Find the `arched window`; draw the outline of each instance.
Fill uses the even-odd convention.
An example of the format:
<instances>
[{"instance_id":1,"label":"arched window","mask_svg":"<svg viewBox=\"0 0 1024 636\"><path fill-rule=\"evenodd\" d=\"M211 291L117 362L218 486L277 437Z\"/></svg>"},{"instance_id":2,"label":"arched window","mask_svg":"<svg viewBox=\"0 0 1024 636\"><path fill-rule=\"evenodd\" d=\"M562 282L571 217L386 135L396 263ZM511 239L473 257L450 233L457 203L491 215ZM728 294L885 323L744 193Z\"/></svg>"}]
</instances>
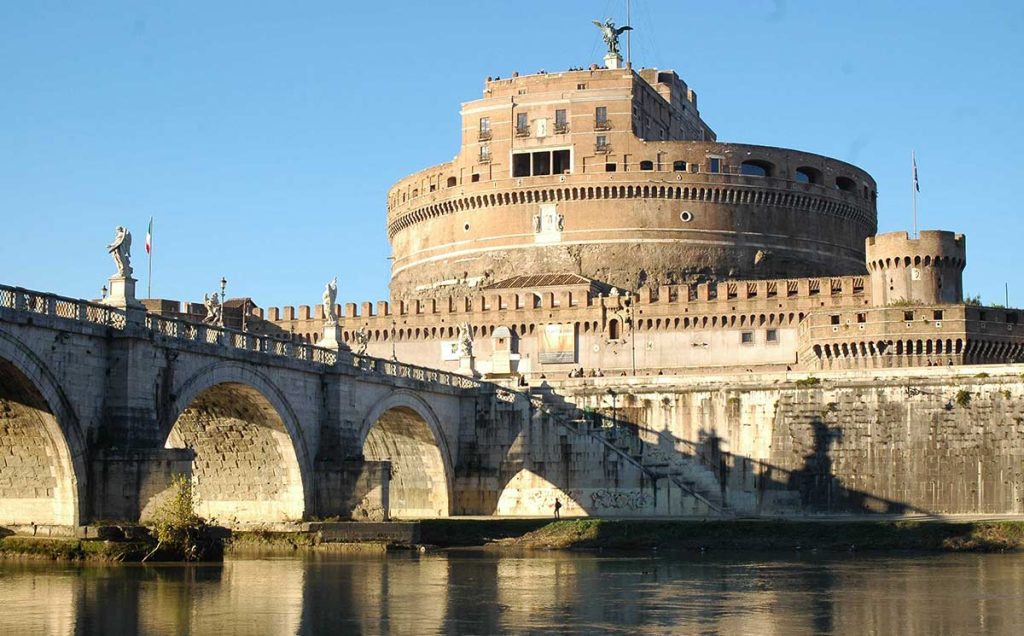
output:
<instances>
[{"instance_id":1,"label":"arched window","mask_svg":"<svg viewBox=\"0 0 1024 636\"><path fill-rule=\"evenodd\" d=\"M620 330L619 321L616 319L611 319L608 324L609 334L609 339L616 340L620 338Z\"/></svg>"},{"instance_id":2,"label":"arched window","mask_svg":"<svg viewBox=\"0 0 1024 636\"><path fill-rule=\"evenodd\" d=\"M640 162L640 171L650 171L654 169L653 162L649 160L645 160Z\"/></svg>"},{"instance_id":3,"label":"arched window","mask_svg":"<svg viewBox=\"0 0 1024 636\"><path fill-rule=\"evenodd\" d=\"M848 192L856 192L856 184L853 180L846 177L841 176L836 178L835 183L837 189Z\"/></svg>"},{"instance_id":4,"label":"arched window","mask_svg":"<svg viewBox=\"0 0 1024 636\"><path fill-rule=\"evenodd\" d=\"M686 161L677 160L673 162L673 171L680 172L685 172L687 168L687 165Z\"/></svg>"},{"instance_id":5,"label":"arched window","mask_svg":"<svg viewBox=\"0 0 1024 636\"><path fill-rule=\"evenodd\" d=\"M758 160L751 160L741 163L741 174L750 176L769 177L773 176L773 170L774 166L770 162Z\"/></svg>"},{"instance_id":6,"label":"arched window","mask_svg":"<svg viewBox=\"0 0 1024 636\"><path fill-rule=\"evenodd\" d=\"M796 169L794 176L795 181L801 183L818 184L822 184L822 175L820 171L814 168L806 166L803 166Z\"/></svg>"}]
</instances>

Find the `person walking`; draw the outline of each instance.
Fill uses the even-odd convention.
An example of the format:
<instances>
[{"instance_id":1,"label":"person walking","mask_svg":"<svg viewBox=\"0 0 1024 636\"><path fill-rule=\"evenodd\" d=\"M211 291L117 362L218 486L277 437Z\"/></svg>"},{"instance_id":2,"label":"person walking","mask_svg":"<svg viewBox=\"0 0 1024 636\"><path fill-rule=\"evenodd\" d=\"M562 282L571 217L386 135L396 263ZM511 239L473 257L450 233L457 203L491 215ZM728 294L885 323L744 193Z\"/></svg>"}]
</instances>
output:
<instances>
[{"instance_id":1,"label":"person walking","mask_svg":"<svg viewBox=\"0 0 1024 636\"><path fill-rule=\"evenodd\" d=\"M556 497L554 504L554 519L560 519L560 510L562 506L560 500Z\"/></svg>"}]
</instances>

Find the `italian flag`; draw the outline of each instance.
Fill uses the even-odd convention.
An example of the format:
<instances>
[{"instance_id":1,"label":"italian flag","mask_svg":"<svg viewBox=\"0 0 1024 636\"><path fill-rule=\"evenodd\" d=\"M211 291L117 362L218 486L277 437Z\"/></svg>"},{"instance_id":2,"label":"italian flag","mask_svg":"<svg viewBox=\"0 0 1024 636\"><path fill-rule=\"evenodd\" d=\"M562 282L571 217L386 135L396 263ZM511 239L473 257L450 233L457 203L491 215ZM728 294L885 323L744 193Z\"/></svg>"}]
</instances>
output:
<instances>
[{"instance_id":1,"label":"italian flag","mask_svg":"<svg viewBox=\"0 0 1024 636\"><path fill-rule=\"evenodd\" d=\"M151 217L147 231L145 242L145 249L147 254L151 254L152 248L152 240L153 222L153 218Z\"/></svg>"}]
</instances>

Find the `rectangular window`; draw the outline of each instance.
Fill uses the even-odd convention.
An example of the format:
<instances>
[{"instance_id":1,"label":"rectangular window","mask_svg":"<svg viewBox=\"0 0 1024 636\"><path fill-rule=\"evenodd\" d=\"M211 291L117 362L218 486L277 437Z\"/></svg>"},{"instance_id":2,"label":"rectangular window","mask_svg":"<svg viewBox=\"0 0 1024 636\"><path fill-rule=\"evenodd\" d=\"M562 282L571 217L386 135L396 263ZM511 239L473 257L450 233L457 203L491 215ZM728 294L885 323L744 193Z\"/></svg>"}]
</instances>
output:
<instances>
[{"instance_id":1,"label":"rectangular window","mask_svg":"<svg viewBox=\"0 0 1024 636\"><path fill-rule=\"evenodd\" d=\"M934 310L933 313L933 320L939 321L943 320L943 310Z\"/></svg>"},{"instance_id":2,"label":"rectangular window","mask_svg":"<svg viewBox=\"0 0 1024 636\"><path fill-rule=\"evenodd\" d=\"M914 319L914 312L912 311L904 311L904 320L907 321L913 321Z\"/></svg>"},{"instance_id":3,"label":"rectangular window","mask_svg":"<svg viewBox=\"0 0 1024 636\"><path fill-rule=\"evenodd\" d=\"M577 86L577 90L584 90L587 88L587 84L585 83L578 83Z\"/></svg>"},{"instance_id":4,"label":"rectangular window","mask_svg":"<svg viewBox=\"0 0 1024 636\"><path fill-rule=\"evenodd\" d=\"M570 151L568 149L564 150L557 150L552 152L552 158L553 174L567 174L571 173Z\"/></svg>"},{"instance_id":5,"label":"rectangular window","mask_svg":"<svg viewBox=\"0 0 1024 636\"><path fill-rule=\"evenodd\" d=\"M830 316L830 324L833 325L840 325L841 323L841 316L837 314Z\"/></svg>"},{"instance_id":6,"label":"rectangular window","mask_svg":"<svg viewBox=\"0 0 1024 636\"><path fill-rule=\"evenodd\" d=\"M479 129L480 133L490 133L490 124L489 117L484 117L479 119Z\"/></svg>"},{"instance_id":7,"label":"rectangular window","mask_svg":"<svg viewBox=\"0 0 1024 636\"><path fill-rule=\"evenodd\" d=\"M518 153L513 155L513 177L526 177L530 176L531 158L529 153Z\"/></svg>"},{"instance_id":8,"label":"rectangular window","mask_svg":"<svg viewBox=\"0 0 1024 636\"><path fill-rule=\"evenodd\" d=\"M550 154L547 152L537 152L532 155L533 170L532 174L535 176L551 175L551 169Z\"/></svg>"},{"instance_id":9,"label":"rectangular window","mask_svg":"<svg viewBox=\"0 0 1024 636\"><path fill-rule=\"evenodd\" d=\"M858 313L857 316L857 323L861 324L866 323L866 313Z\"/></svg>"},{"instance_id":10,"label":"rectangular window","mask_svg":"<svg viewBox=\"0 0 1024 636\"><path fill-rule=\"evenodd\" d=\"M741 333L741 343L745 345L750 345L754 343L754 336L753 332L747 331Z\"/></svg>"},{"instance_id":11,"label":"rectangular window","mask_svg":"<svg viewBox=\"0 0 1024 636\"><path fill-rule=\"evenodd\" d=\"M517 113L516 122L516 132L517 136L525 136L529 134L529 124L528 113L522 112Z\"/></svg>"},{"instance_id":12,"label":"rectangular window","mask_svg":"<svg viewBox=\"0 0 1024 636\"><path fill-rule=\"evenodd\" d=\"M491 150L489 145L483 145L480 149L480 163L489 163L491 160Z\"/></svg>"},{"instance_id":13,"label":"rectangular window","mask_svg":"<svg viewBox=\"0 0 1024 636\"><path fill-rule=\"evenodd\" d=\"M555 111L555 121L556 125L565 125L567 122L566 113L566 109L559 109Z\"/></svg>"},{"instance_id":14,"label":"rectangular window","mask_svg":"<svg viewBox=\"0 0 1024 636\"><path fill-rule=\"evenodd\" d=\"M680 172L685 172L687 169L687 165L685 161L673 161L673 171Z\"/></svg>"},{"instance_id":15,"label":"rectangular window","mask_svg":"<svg viewBox=\"0 0 1024 636\"><path fill-rule=\"evenodd\" d=\"M471 176L471 182L475 183L480 181L480 174L474 172Z\"/></svg>"},{"instance_id":16,"label":"rectangular window","mask_svg":"<svg viewBox=\"0 0 1024 636\"><path fill-rule=\"evenodd\" d=\"M596 123L601 124L607 122L607 107L603 106L600 106L595 108L595 119Z\"/></svg>"},{"instance_id":17,"label":"rectangular window","mask_svg":"<svg viewBox=\"0 0 1024 636\"><path fill-rule=\"evenodd\" d=\"M721 158L709 158L709 172L714 173L719 173L721 169Z\"/></svg>"},{"instance_id":18,"label":"rectangular window","mask_svg":"<svg viewBox=\"0 0 1024 636\"><path fill-rule=\"evenodd\" d=\"M614 163L607 163L606 162L605 167L606 172L616 172L618 166Z\"/></svg>"},{"instance_id":19,"label":"rectangular window","mask_svg":"<svg viewBox=\"0 0 1024 636\"><path fill-rule=\"evenodd\" d=\"M778 338L778 331L775 329L768 329L766 332L766 343L777 343L779 339Z\"/></svg>"},{"instance_id":20,"label":"rectangular window","mask_svg":"<svg viewBox=\"0 0 1024 636\"><path fill-rule=\"evenodd\" d=\"M596 135L596 142L595 146L598 151L604 151L608 149L607 136L605 135Z\"/></svg>"}]
</instances>

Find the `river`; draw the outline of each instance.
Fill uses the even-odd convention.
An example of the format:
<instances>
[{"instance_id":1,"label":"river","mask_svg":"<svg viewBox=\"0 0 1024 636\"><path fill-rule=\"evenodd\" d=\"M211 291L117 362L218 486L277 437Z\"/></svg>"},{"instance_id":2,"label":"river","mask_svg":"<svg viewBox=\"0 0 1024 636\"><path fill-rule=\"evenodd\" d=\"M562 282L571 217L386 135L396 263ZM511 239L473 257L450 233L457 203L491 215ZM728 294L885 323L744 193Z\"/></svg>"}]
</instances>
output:
<instances>
[{"instance_id":1,"label":"river","mask_svg":"<svg viewBox=\"0 0 1024 636\"><path fill-rule=\"evenodd\" d=\"M86 566L45 562L0 563L0 634L177 634L216 635L342 634L639 633L797 635L802 634L938 635L943 634L1024 634L1024 555L947 554L894 556L791 554L763 555L624 555L552 552L511 555L482 550L455 550L442 552L357 555L332 554L268 559L230 559L223 564L190 566Z\"/></svg>"}]
</instances>

